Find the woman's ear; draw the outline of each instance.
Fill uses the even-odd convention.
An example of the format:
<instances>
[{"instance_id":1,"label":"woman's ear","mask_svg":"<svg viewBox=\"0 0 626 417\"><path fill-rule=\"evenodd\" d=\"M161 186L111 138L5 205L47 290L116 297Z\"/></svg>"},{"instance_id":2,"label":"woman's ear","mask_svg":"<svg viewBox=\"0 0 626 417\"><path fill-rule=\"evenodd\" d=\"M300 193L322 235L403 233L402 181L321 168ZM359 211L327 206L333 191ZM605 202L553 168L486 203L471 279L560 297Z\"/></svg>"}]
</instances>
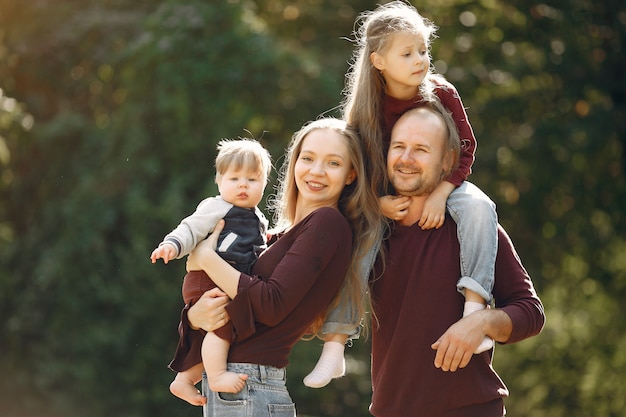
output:
<instances>
[{"instance_id":1,"label":"woman's ear","mask_svg":"<svg viewBox=\"0 0 626 417\"><path fill-rule=\"evenodd\" d=\"M381 72L384 68L384 60L382 56L378 53L373 51L370 55L370 60L373 66Z\"/></svg>"},{"instance_id":2,"label":"woman's ear","mask_svg":"<svg viewBox=\"0 0 626 417\"><path fill-rule=\"evenodd\" d=\"M356 171L353 169L347 177L346 180L345 185L349 185L353 183L357 176Z\"/></svg>"}]
</instances>

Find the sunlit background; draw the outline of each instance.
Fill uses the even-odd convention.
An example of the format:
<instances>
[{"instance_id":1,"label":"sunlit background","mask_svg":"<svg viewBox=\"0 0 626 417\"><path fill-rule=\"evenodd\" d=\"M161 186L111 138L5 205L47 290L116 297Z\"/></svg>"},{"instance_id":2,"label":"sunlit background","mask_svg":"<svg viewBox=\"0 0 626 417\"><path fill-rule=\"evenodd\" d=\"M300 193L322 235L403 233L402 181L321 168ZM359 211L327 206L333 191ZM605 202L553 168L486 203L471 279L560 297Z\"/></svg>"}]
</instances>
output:
<instances>
[{"instance_id":1,"label":"sunlit background","mask_svg":"<svg viewBox=\"0 0 626 417\"><path fill-rule=\"evenodd\" d=\"M359 12L375 8L377 1L284 0L169 1L1 0L0 5L0 411L1 417L200 416L201 411L172 396L167 389L173 373L166 368L175 348L184 262L151 265L148 254L164 235L205 196L215 194L213 160L218 139L242 136L259 138L270 150L278 168L291 133L320 114L336 115L351 55L354 21ZM506 403L511 417L626 417L626 244L624 148L626 140L625 65L626 7L622 1L554 0L549 2L488 0L425 0L412 3L440 27L432 48L433 64L459 89L479 144L471 178L497 202L500 221L508 229L547 309L547 323L542 335L513 346L497 346L494 365L512 392ZM305 388L301 383L322 350L320 341L301 342L292 354L287 380L300 416L369 416L369 340L358 340L348 351L348 375L319 390Z\"/></svg>"}]
</instances>

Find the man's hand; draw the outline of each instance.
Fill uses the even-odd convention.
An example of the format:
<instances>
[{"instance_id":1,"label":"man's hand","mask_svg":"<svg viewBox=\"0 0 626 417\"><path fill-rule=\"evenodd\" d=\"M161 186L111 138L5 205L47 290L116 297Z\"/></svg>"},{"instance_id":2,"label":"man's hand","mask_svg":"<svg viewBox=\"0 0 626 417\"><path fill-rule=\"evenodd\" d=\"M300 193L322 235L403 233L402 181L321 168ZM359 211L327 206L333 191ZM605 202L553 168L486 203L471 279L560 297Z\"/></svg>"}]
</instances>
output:
<instances>
[{"instance_id":1,"label":"man's hand","mask_svg":"<svg viewBox=\"0 0 626 417\"><path fill-rule=\"evenodd\" d=\"M502 309L486 309L481 311L477 311L463 318L449 327L439 339L430 346L436 351L434 366L443 370L453 372L460 368L466 367L472 357L475 350L486 336L503 343L508 340L512 332L513 327L511 318Z\"/></svg>"},{"instance_id":2,"label":"man's hand","mask_svg":"<svg viewBox=\"0 0 626 417\"><path fill-rule=\"evenodd\" d=\"M431 345L431 348L437 351L434 362L435 367L447 371L453 372L460 368L466 367L473 355L473 353L485 336L482 326L482 321L479 314L472 314L460 320L449 327L446 331L435 343Z\"/></svg>"}]
</instances>

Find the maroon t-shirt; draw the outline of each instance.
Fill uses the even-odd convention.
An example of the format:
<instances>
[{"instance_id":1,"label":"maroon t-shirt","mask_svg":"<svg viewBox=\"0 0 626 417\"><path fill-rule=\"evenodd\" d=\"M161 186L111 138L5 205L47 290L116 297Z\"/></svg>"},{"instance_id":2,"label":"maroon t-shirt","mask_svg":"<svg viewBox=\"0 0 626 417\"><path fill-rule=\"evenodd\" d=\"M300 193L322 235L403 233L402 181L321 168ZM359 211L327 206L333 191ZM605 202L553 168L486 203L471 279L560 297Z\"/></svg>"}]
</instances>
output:
<instances>
[{"instance_id":1,"label":"maroon t-shirt","mask_svg":"<svg viewBox=\"0 0 626 417\"><path fill-rule=\"evenodd\" d=\"M252 276L241 273L237 295L227 307L236 337L229 351L228 362L252 363L280 367L286 366L291 349L309 330L310 326L322 312L326 310L342 285L351 259L352 235L348 222L338 210L330 208L319 208L277 239L259 258L252 269Z\"/></svg>"},{"instance_id":2,"label":"maroon t-shirt","mask_svg":"<svg viewBox=\"0 0 626 417\"><path fill-rule=\"evenodd\" d=\"M453 372L444 372L434 366L435 351L430 347L448 328L462 317L464 298L455 288L460 275L459 258L459 244L454 221L448 216L441 229L422 230L417 224L410 226L396 225L391 237L385 242L387 255L383 275L372 283L372 296L377 320L372 325L372 377L373 391L371 413L378 417L401 417L421 415L436 417L465 417L470 416L499 417L503 415L503 397L508 396L508 390L493 368L491 350L474 356L467 367ZM512 343L537 334L542 329L545 318L541 302L506 233L499 227L494 294L496 306L506 312L512 318L513 330L508 343ZM380 274L381 264L377 263L376 277Z\"/></svg>"}]
</instances>

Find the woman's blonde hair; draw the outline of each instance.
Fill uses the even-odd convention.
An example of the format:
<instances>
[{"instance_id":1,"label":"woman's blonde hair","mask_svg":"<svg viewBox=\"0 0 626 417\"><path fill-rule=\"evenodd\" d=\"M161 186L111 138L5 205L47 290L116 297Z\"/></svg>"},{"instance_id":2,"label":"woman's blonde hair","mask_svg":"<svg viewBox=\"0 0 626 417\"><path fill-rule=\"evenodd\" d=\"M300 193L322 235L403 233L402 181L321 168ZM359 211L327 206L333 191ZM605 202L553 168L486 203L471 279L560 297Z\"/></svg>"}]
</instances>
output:
<instances>
[{"instance_id":1,"label":"woman's blonde hair","mask_svg":"<svg viewBox=\"0 0 626 417\"><path fill-rule=\"evenodd\" d=\"M304 139L314 130L332 130L344 137L349 155L349 161L356 174L356 180L345 186L340 196L338 206L340 211L346 218L352 231L352 253L350 266L342 290L347 295L345 298L355 310L355 324L364 315L365 307L363 296L367 290L362 285L360 266L363 258L380 238L382 234L380 212L376 195L373 195L366 178L364 158L357 132L344 121L336 118L324 118L309 122L293 135L287 150L285 162L279 172L279 186L276 199L270 203L275 211L274 218L277 231L284 230L294 223L298 191L295 181L295 165L300 153ZM326 313L312 326L310 334L319 335ZM337 305L338 296L330 308Z\"/></svg>"}]
</instances>

